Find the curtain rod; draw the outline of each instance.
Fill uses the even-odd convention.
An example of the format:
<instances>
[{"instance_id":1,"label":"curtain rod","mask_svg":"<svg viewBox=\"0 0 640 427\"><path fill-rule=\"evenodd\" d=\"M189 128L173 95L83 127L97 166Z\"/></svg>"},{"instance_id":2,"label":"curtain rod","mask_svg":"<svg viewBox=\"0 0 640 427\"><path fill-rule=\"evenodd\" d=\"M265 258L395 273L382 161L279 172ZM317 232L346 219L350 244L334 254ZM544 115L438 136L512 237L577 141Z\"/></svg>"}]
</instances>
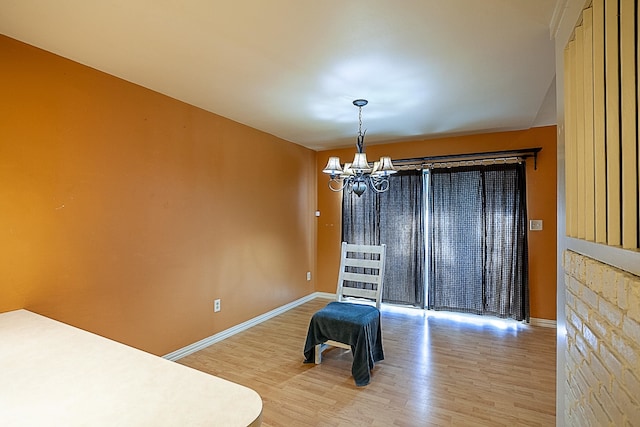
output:
<instances>
[{"instance_id":1,"label":"curtain rod","mask_svg":"<svg viewBox=\"0 0 640 427\"><path fill-rule=\"evenodd\" d=\"M497 161L501 162L509 160L513 161L514 158L519 159L534 158L534 170L537 169L537 156L543 147L535 147L533 148L520 149L497 151L481 152L433 156L414 158L393 160L394 165L403 166L421 166L433 164L458 162L473 161Z\"/></svg>"}]
</instances>

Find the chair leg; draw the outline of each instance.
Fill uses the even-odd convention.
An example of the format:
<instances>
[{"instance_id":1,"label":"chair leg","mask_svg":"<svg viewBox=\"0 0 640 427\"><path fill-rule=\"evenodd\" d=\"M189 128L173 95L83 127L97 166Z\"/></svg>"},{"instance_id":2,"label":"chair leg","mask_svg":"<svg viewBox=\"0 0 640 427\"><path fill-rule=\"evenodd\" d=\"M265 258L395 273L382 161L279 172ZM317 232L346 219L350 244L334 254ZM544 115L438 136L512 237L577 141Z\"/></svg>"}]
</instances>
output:
<instances>
[{"instance_id":1,"label":"chair leg","mask_svg":"<svg viewBox=\"0 0 640 427\"><path fill-rule=\"evenodd\" d=\"M323 347L323 344L319 344L315 346L315 364L321 364L321 360Z\"/></svg>"}]
</instances>

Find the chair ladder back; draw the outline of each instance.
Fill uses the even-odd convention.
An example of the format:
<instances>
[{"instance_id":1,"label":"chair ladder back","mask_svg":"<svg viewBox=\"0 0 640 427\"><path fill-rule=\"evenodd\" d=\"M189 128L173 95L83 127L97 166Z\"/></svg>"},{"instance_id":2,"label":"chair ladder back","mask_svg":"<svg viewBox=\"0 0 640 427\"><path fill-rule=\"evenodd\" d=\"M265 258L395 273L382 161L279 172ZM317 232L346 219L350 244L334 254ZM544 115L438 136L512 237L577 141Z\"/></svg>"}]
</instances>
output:
<instances>
[{"instance_id":1,"label":"chair ladder back","mask_svg":"<svg viewBox=\"0 0 640 427\"><path fill-rule=\"evenodd\" d=\"M377 308L381 308L380 307L385 266L386 250L386 245L365 245L349 244L343 241L341 251L341 264L338 278L337 295L337 301L343 301L345 297L353 297L374 300ZM372 285L373 289L361 289L347 286L343 286L345 281L359 282ZM373 254L372 258L379 258L377 259L367 259L348 257L349 253L354 254ZM359 268L368 269L363 272L352 272L352 268Z\"/></svg>"}]
</instances>

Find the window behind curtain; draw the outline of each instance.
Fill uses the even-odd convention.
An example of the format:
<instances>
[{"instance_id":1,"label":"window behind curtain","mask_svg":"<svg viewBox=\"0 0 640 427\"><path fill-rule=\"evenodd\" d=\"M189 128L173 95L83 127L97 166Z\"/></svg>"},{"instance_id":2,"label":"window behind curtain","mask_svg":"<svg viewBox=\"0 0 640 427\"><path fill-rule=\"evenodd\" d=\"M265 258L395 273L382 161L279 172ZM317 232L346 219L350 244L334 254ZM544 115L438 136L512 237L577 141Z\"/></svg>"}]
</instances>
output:
<instances>
[{"instance_id":1,"label":"window behind curtain","mask_svg":"<svg viewBox=\"0 0 640 427\"><path fill-rule=\"evenodd\" d=\"M342 240L349 243L362 244L387 244L386 266L383 289L383 302L413 305L423 308L425 303L424 298L424 282L425 266L423 176L421 171L403 171L390 176L390 190L384 193L376 193L368 189L361 197L347 192L343 192Z\"/></svg>"},{"instance_id":2,"label":"window behind curtain","mask_svg":"<svg viewBox=\"0 0 640 427\"><path fill-rule=\"evenodd\" d=\"M519 320L529 319L528 272L526 222L525 165L523 163L444 169L434 169L430 172L429 219L430 259L428 277L428 308L491 315Z\"/></svg>"}]
</instances>

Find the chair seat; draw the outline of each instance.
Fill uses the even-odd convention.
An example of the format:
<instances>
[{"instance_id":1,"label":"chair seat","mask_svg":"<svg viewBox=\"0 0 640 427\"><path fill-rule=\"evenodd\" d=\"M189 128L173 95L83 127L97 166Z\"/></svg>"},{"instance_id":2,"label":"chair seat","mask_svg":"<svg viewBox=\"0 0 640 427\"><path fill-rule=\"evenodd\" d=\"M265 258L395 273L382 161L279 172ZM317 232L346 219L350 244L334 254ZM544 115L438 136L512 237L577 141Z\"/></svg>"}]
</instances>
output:
<instances>
[{"instance_id":1,"label":"chair seat","mask_svg":"<svg viewBox=\"0 0 640 427\"><path fill-rule=\"evenodd\" d=\"M370 372L375 363L384 359L380 321L380 311L375 307L367 305L339 302L332 302L314 314L311 320L304 349L305 363L315 363L315 346L330 340L348 344L351 348L353 356L352 373L357 386L367 385L370 380Z\"/></svg>"},{"instance_id":2,"label":"chair seat","mask_svg":"<svg viewBox=\"0 0 640 427\"><path fill-rule=\"evenodd\" d=\"M360 304L341 302L330 302L323 308L315 313L313 318L315 318L319 328L318 332L326 335L326 339L341 342L348 344L353 342L357 336L353 335L364 325L379 317L379 310L373 306Z\"/></svg>"}]
</instances>

